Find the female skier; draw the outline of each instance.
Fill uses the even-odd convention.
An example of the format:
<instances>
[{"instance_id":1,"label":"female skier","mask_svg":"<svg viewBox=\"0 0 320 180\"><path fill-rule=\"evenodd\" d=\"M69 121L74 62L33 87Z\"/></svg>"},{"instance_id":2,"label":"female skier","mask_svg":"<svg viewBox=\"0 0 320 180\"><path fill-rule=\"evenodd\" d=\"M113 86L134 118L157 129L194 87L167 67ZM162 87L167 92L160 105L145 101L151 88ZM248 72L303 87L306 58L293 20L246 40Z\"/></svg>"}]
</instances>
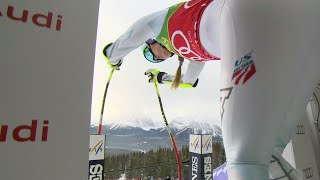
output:
<instances>
[{"instance_id":1,"label":"female skier","mask_svg":"<svg viewBox=\"0 0 320 180\"><path fill-rule=\"evenodd\" d=\"M227 160L229 180L269 180L268 172L270 159L277 159L287 179L303 179L302 175L291 167L281 156L283 149L291 138L292 130L305 111L305 107L320 76L318 69L320 62L317 58L320 54L320 20L320 0L284 0L280 1L272 0L193 0L177 4L166 9L146 16L134 23L128 30L113 43L106 46L103 51L108 63L112 68L119 69L124 57L133 50L144 44L142 49L145 59L155 63L160 62L176 53L180 62L177 72L174 77L157 70L148 70L147 74L155 77L159 83L172 83L173 88L186 86L194 88L197 84L197 79L206 61L221 60L221 116L223 137ZM187 70L181 79L181 66L184 59L190 60Z\"/></svg>"},{"instance_id":2,"label":"female skier","mask_svg":"<svg viewBox=\"0 0 320 180\"><path fill-rule=\"evenodd\" d=\"M116 69L121 65L123 57L143 44L142 50L145 58L149 61L155 63L160 62L176 54L180 62L177 73L181 73L181 67L184 59L190 60L187 70L182 79L180 74L176 75L174 81L173 77L164 72L154 71L148 71L152 76L156 75L159 83L173 83L172 88L181 87L195 87L197 84L198 77L203 68L206 61L216 60L220 59L218 23L219 25L219 16L222 6L222 0L213 1L211 0L195 0L177 4L159 12L156 12L142 18L136 22L122 35L113 43L106 46L103 51L109 65L116 67Z\"/></svg>"}]
</instances>

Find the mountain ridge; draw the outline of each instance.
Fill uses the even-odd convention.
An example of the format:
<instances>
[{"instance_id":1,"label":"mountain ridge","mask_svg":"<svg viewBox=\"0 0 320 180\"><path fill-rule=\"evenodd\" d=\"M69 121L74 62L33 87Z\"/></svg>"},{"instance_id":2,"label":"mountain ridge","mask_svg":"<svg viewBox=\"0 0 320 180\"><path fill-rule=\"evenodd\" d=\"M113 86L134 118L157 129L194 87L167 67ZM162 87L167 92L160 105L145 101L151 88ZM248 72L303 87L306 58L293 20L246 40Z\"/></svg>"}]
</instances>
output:
<instances>
[{"instance_id":1,"label":"mountain ridge","mask_svg":"<svg viewBox=\"0 0 320 180\"><path fill-rule=\"evenodd\" d=\"M172 147L171 141L168 135L168 133L163 121L162 122L150 121L144 119L140 119L136 121L132 120L128 123L128 121L124 121L110 122L102 126L102 134L106 134L106 147L108 150L109 156L116 153L125 152L140 151L145 152L153 149L154 150L160 147L168 148ZM172 120L169 125L173 136L176 143L177 148L180 149L184 146L189 146L189 142L190 134L211 134L214 141L222 142L222 138L221 131L220 127L216 125L211 125L205 122L191 121L186 121ZM90 129L90 134L96 134L97 130L97 126L92 125Z\"/></svg>"},{"instance_id":2,"label":"mountain ridge","mask_svg":"<svg viewBox=\"0 0 320 180\"><path fill-rule=\"evenodd\" d=\"M165 123L145 118L136 119L133 119L125 121L117 121L109 122L102 126L102 130L103 134L110 135L135 135L137 136L142 135L161 136L167 133ZM185 136L191 134L212 134L214 137L221 138L222 136L221 128L217 125L211 125L206 122L201 122L190 120L173 119L169 124L170 129L174 137L175 136ZM92 125L91 129L91 133L95 133L97 126ZM188 136L184 138L189 138Z\"/></svg>"}]
</instances>

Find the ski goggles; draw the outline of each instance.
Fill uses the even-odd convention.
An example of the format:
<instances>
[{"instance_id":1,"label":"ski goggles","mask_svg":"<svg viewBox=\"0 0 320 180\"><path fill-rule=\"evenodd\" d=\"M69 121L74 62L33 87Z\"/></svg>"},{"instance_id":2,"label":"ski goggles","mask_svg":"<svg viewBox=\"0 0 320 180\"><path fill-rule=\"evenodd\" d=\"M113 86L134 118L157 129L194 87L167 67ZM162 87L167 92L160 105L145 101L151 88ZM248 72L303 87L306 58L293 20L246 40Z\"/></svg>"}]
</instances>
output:
<instances>
[{"instance_id":1,"label":"ski goggles","mask_svg":"<svg viewBox=\"0 0 320 180\"><path fill-rule=\"evenodd\" d=\"M142 48L143 54L145 58L149 61L153 63L159 63L164 61L166 59L157 59L156 60L155 55L152 50L150 46L150 45L155 43L157 42L153 39L150 39L146 41L144 46ZM160 43L159 43L162 47L167 48L164 46ZM172 55L173 57L173 54Z\"/></svg>"}]
</instances>

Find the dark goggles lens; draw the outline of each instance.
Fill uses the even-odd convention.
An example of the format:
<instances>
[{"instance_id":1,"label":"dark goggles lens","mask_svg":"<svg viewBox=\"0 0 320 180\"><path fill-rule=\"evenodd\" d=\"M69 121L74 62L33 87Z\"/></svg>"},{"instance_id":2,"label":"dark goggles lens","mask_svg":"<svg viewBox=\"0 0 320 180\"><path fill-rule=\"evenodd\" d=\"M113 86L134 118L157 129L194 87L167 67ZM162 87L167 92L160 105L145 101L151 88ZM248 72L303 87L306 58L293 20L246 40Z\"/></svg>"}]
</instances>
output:
<instances>
[{"instance_id":1,"label":"dark goggles lens","mask_svg":"<svg viewBox=\"0 0 320 180\"><path fill-rule=\"evenodd\" d=\"M151 45L147 42L146 42L147 44L143 50L144 57L149 61L153 63L159 63L165 60L166 59L157 59L153 58L156 56L155 55L152 51L151 47L148 45Z\"/></svg>"}]
</instances>

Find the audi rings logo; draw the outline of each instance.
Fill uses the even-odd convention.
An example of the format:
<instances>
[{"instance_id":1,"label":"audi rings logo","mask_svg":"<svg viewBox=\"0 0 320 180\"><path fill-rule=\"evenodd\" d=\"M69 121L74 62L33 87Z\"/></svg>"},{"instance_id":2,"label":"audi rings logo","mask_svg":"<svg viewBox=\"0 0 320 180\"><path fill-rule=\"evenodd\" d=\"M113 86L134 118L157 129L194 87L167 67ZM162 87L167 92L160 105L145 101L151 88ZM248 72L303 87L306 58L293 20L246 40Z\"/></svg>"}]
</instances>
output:
<instances>
[{"instance_id":1,"label":"audi rings logo","mask_svg":"<svg viewBox=\"0 0 320 180\"><path fill-rule=\"evenodd\" d=\"M305 129L303 125L298 125L296 128L296 133L297 135L301 135L305 134Z\"/></svg>"},{"instance_id":2,"label":"audi rings logo","mask_svg":"<svg viewBox=\"0 0 320 180\"><path fill-rule=\"evenodd\" d=\"M304 174L307 179L311 178L312 176L313 178L313 172L312 168L306 168L308 169L303 169Z\"/></svg>"}]
</instances>

